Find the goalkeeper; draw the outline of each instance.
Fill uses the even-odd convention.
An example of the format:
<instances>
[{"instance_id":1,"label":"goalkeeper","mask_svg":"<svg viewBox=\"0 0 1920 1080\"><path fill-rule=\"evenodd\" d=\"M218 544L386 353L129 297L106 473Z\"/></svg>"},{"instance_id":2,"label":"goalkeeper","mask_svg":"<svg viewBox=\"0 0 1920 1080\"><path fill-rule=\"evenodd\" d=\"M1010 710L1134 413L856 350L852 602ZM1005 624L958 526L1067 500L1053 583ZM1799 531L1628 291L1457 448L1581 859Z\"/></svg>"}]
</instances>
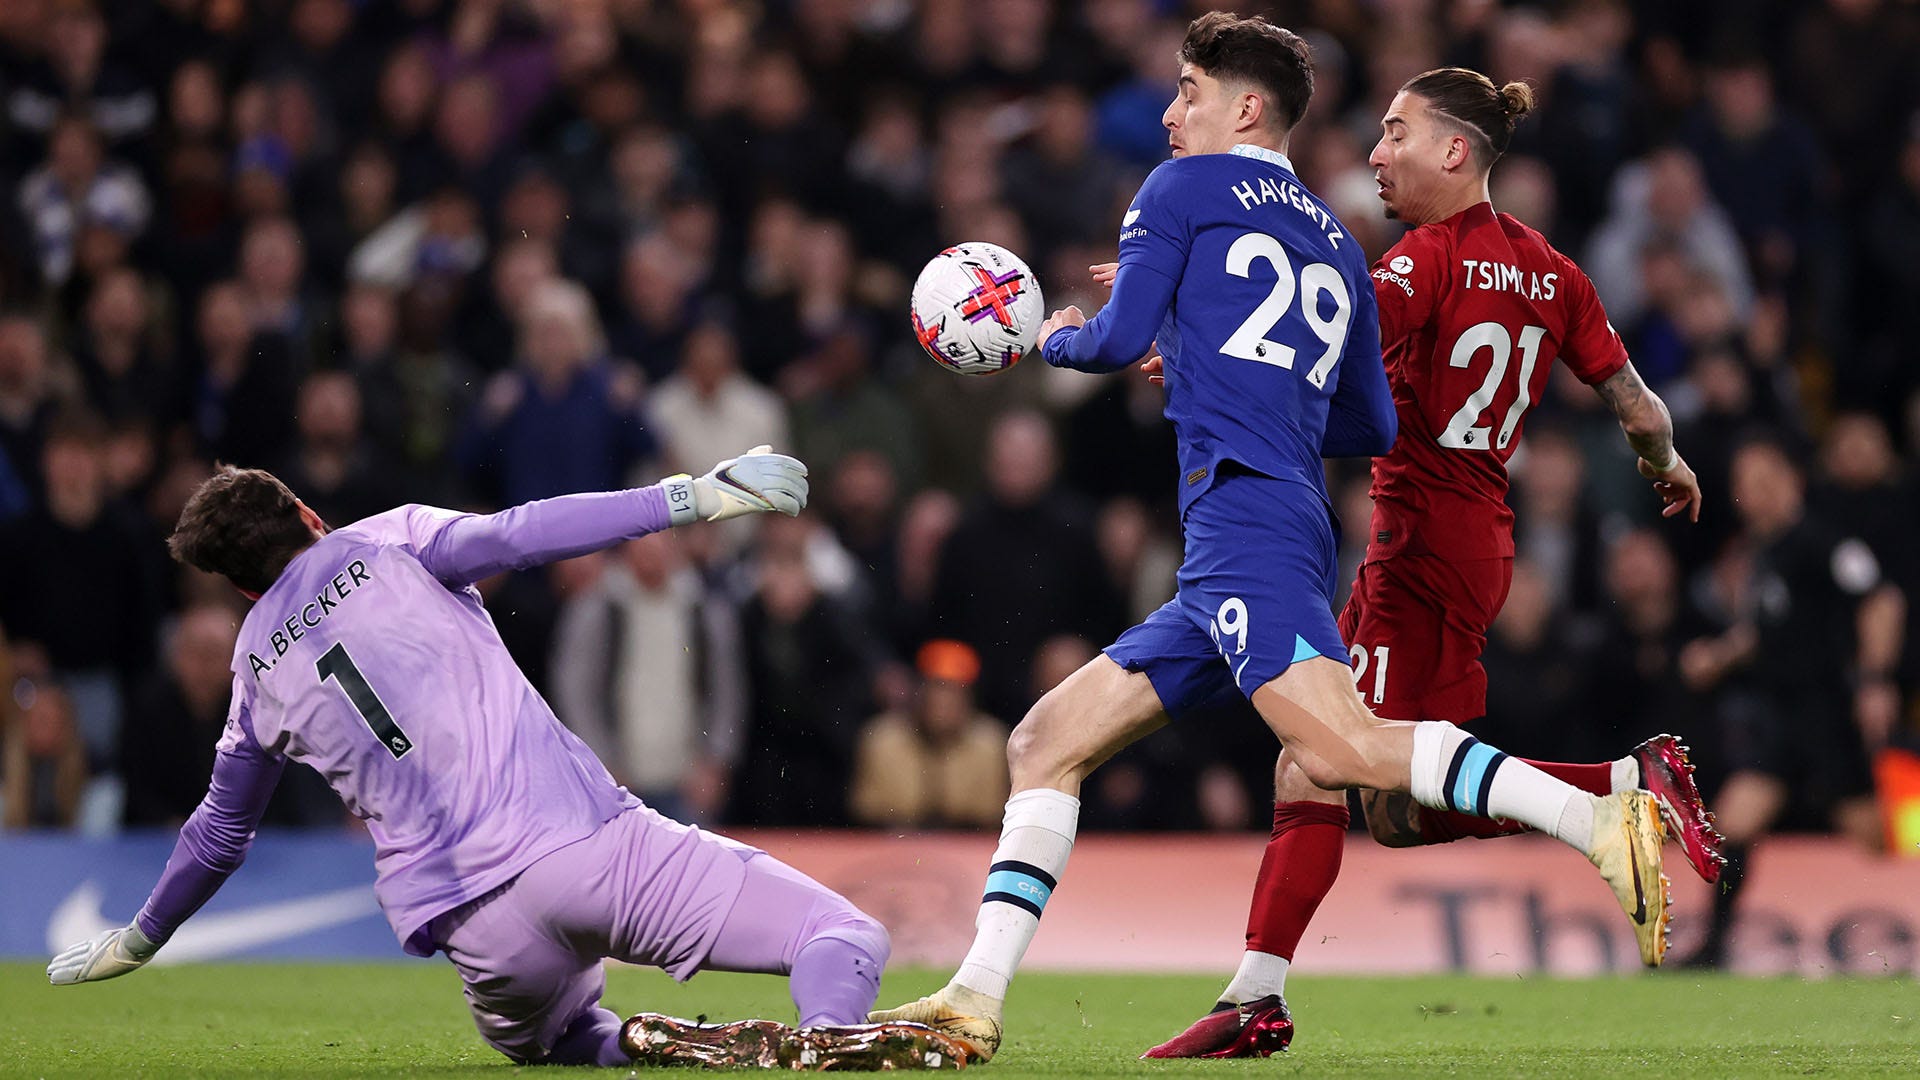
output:
<instances>
[{"instance_id":1,"label":"goalkeeper","mask_svg":"<svg viewBox=\"0 0 1920 1080\"><path fill-rule=\"evenodd\" d=\"M565 729L510 657L473 584L491 575L585 554L671 526L767 511L798 515L809 495L804 464L760 446L698 478L675 476L648 488L550 498L484 517L411 504L333 531L270 473L224 466L190 497L169 545L176 560L227 578L254 602L237 636L232 703L207 796L186 823L158 884L131 924L65 950L47 968L55 985L117 977L145 964L243 861L269 797L288 759L317 768L375 839L376 896L406 952L423 957L442 950L459 971L482 1038L515 1062L620 1065L664 1042L656 1029L639 1029L623 1049L620 1019L600 1005L603 957L660 967L681 980L702 969L788 974L802 1025L848 1025L865 1019L890 949L885 928L835 893L758 850L660 816L618 785L582 741ZM760 1035L738 1028L672 1032L694 1042Z\"/></svg>"}]
</instances>

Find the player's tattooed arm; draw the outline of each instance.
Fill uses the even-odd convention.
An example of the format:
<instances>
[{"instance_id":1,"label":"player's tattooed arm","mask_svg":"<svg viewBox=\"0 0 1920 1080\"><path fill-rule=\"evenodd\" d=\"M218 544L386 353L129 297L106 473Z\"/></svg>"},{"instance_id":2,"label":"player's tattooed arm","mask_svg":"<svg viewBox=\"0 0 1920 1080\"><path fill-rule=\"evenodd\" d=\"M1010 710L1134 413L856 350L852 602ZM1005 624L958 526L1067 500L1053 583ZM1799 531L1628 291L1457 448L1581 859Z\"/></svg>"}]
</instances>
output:
<instances>
[{"instance_id":1,"label":"player's tattooed arm","mask_svg":"<svg viewBox=\"0 0 1920 1080\"><path fill-rule=\"evenodd\" d=\"M1638 471L1653 483L1654 489L1664 502L1663 516L1671 517L1685 512L1691 521L1698 521L1701 499L1697 478L1675 449L1671 417L1663 400L1647 387L1630 361L1613 375L1593 388L1615 414L1630 445L1639 458Z\"/></svg>"},{"instance_id":2,"label":"player's tattooed arm","mask_svg":"<svg viewBox=\"0 0 1920 1080\"><path fill-rule=\"evenodd\" d=\"M1670 415L1663 401L1647 387L1632 364L1628 363L1612 376L1593 387L1619 420L1630 444L1637 454L1659 470L1667 468L1674 459L1673 434Z\"/></svg>"}]
</instances>

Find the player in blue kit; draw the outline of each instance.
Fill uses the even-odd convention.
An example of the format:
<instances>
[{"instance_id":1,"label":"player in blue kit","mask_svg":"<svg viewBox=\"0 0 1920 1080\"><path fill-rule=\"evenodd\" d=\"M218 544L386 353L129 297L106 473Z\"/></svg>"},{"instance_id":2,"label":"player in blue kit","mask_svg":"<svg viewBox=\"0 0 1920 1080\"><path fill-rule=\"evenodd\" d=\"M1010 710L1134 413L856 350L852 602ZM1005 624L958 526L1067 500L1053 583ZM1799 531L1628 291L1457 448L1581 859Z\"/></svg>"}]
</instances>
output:
<instances>
[{"instance_id":1,"label":"player in blue kit","mask_svg":"<svg viewBox=\"0 0 1920 1080\"><path fill-rule=\"evenodd\" d=\"M950 984L934 994L870 1018L925 1022L964 1041L984 1060L999 1048L1006 991L1072 850L1083 778L1119 750L1177 717L1246 697L1313 783L1328 790L1356 786L1409 793L1424 806L1522 821L1588 854L1635 923L1644 960L1656 964L1665 942L1666 884L1660 869L1663 828L1652 797L1641 791L1592 796L1481 743L1450 723L1381 722L1361 704L1332 612L1337 544L1320 458L1385 454L1396 435L1396 414L1383 369L1374 293L1360 247L1294 173L1284 151L1313 91L1308 49L1299 37L1262 19L1214 12L1193 21L1181 49L1178 94L1163 116L1174 158L1152 172L1124 217L1111 301L1089 322L1075 307L1056 313L1041 327L1039 348L1049 364L1098 373L1129 367L1157 343L1164 362L1168 414L1178 437L1186 553L1176 597L1037 702L1009 739L1012 790L968 954Z\"/></svg>"}]
</instances>

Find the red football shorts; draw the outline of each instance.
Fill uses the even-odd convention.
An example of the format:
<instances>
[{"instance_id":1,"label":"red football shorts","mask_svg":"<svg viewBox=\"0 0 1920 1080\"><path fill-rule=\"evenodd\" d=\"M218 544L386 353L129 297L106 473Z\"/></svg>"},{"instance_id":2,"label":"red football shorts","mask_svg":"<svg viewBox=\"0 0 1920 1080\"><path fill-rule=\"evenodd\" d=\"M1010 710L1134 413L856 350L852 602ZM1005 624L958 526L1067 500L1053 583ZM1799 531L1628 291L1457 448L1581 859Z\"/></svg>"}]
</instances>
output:
<instances>
[{"instance_id":1,"label":"red football shorts","mask_svg":"<svg viewBox=\"0 0 1920 1080\"><path fill-rule=\"evenodd\" d=\"M1372 711L1385 719L1466 722L1485 714L1487 677L1480 660L1491 624L1504 603L1512 579L1512 558L1451 561L1424 555L1399 555L1363 563L1337 625L1348 646L1357 688Z\"/></svg>"}]
</instances>

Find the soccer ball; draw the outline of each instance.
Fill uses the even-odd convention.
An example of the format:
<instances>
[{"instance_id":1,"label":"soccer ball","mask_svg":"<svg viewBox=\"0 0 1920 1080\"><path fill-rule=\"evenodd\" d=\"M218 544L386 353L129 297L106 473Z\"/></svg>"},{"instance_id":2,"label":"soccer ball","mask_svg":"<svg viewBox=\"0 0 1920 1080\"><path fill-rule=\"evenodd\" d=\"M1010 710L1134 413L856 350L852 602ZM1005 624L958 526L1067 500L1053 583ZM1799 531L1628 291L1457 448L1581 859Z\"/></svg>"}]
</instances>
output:
<instances>
[{"instance_id":1,"label":"soccer ball","mask_svg":"<svg viewBox=\"0 0 1920 1080\"><path fill-rule=\"evenodd\" d=\"M930 356L947 369L966 375L992 374L1014 366L1032 347L1043 316L1043 297L1035 275L1019 257L995 244L970 241L945 249L923 268L912 290L911 315L915 336Z\"/></svg>"}]
</instances>

